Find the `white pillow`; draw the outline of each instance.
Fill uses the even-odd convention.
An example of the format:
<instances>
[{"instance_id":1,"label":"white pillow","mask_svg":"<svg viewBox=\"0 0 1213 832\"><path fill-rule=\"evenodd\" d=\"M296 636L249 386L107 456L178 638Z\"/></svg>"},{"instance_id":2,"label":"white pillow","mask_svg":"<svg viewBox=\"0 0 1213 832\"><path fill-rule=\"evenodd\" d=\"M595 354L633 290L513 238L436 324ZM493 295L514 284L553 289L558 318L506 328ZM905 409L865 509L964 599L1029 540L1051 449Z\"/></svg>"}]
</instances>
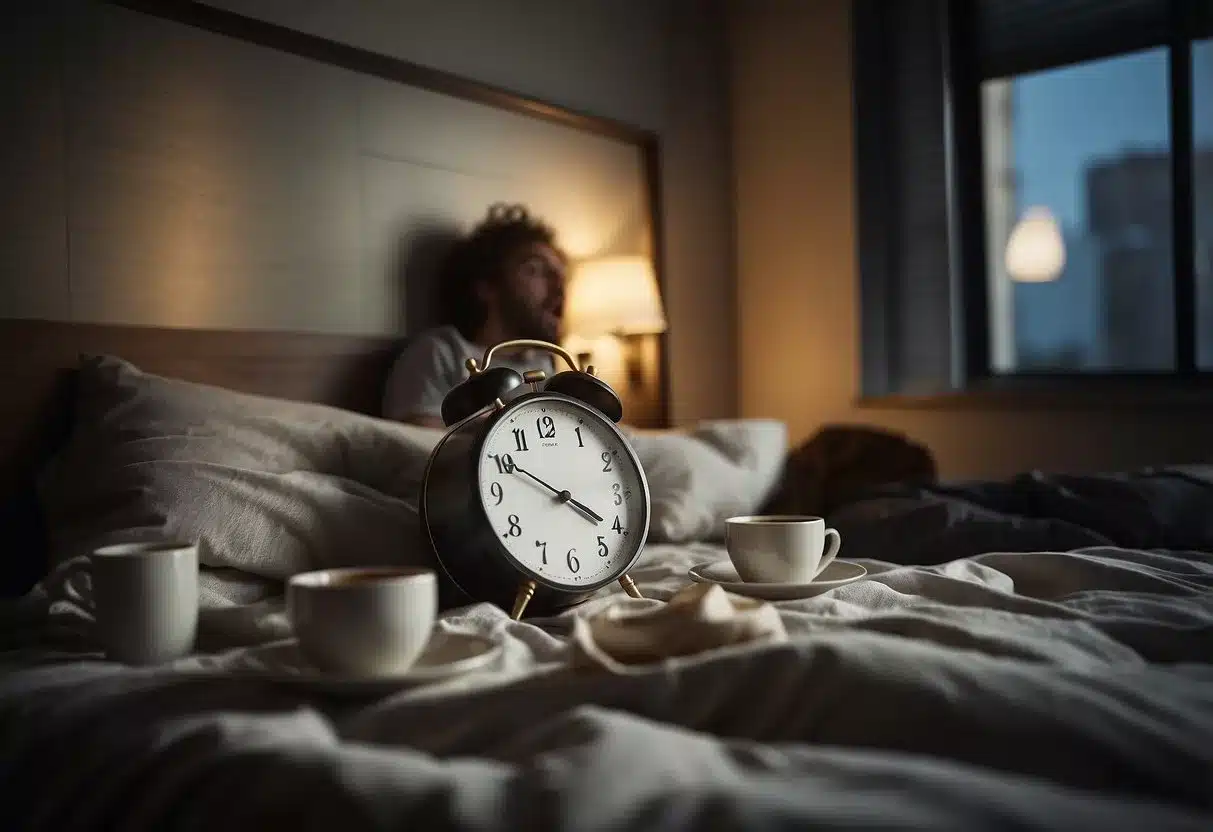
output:
<instances>
[{"instance_id":1,"label":"white pillow","mask_svg":"<svg viewBox=\"0 0 1213 832\"><path fill-rule=\"evenodd\" d=\"M787 451L787 432L785 423L773 420L705 421L688 430L652 431L630 430L629 438L639 457L649 483L652 507L649 541L674 543L723 539L726 518L756 512L778 484Z\"/></svg>"},{"instance_id":2,"label":"white pillow","mask_svg":"<svg viewBox=\"0 0 1213 832\"><path fill-rule=\"evenodd\" d=\"M113 541L168 536L200 541L202 562L213 570L204 582L228 601L248 601L248 594L233 598L236 573L269 588L295 572L332 565L426 562L430 555L421 544L415 503L426 460L443 432L379 419L329 407L253 395L147 374L121 359L106 356L84 360L78 372L75 417L71 436L44 474L39 486L54 564Z\"/></svg>"}]
</instances>

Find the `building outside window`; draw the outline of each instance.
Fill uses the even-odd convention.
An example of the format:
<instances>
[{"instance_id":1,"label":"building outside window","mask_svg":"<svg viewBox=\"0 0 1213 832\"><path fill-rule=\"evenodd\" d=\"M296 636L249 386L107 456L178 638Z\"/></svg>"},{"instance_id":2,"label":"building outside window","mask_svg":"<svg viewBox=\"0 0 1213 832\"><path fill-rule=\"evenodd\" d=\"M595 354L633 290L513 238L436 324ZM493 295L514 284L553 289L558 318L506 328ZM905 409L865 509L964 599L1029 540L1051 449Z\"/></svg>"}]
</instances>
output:
<instances>
[{"instance_id":1,"label":"building outside window","mask_svg":"<svg viewBox=\"0 0 1213 832\"><path fill-rule=\"evenodd\" d=\"M929 395L964 391L1045 389L1061 375L1070 387L1100 378L1196 378L1213 370L1213 0L898 0L855 0L856 144L864 396Z\"/></svg>"},{"instance_id":2,"label":"building outside window","mask_svg":"<svg viewBox=\"0 0 1213 832\"><path fill-rule=\"evenodd\" d=\"M982 81L982 119L992 367L999 372L1034 370L1151 372L1175 369L1175 304L1173 291L1172 154L1168 51L1162 47L1032 73ZM1213 249L1213 45L1204 40L1192 47L1193 204L1199 365L1213 368L1213 271L1208 260ZM1044 208L1054 218L1064 244L1064 267L1052 280L1018 280L1008 272L1005 253L1014 225L1031 210Z\"/></svg>"}]
</instances>

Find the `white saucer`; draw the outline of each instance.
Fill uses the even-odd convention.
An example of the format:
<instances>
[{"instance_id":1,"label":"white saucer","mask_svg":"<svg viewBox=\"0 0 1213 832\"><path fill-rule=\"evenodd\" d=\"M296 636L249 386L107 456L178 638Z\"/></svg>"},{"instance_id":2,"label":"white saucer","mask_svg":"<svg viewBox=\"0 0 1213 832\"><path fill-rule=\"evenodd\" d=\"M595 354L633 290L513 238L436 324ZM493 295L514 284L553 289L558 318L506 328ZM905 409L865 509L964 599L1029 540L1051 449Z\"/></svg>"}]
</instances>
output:
<instances>
[{"instance_id":1,"label":"white saucer","mask_svg":"<svg viewBox=\"0 0 1213 832\"><path fill-rule=\"evenodd\" d=\"M810 583L749 583L741 581L731 561L722 560L713 563L696 565L689 570L689 577L694 581L702 583L714 583L723 587L726 591L754 598L773 601L802 599L815 596L862 579L867 575L866 569L859 564L838 560L833 561Z\"/></svg>"},{"instance_id":2,"label":"white saucer","mask_svg":"<svg viewBox=\"0 0 1213 832\"><path fill-rule=\"evenodd\" d=\"M492 663L503 652L500 644L482 636L436 630L424 651L407 673L395 676L351 677L325 673L311 667L301 655L296 641L281 642L258 651L255 659L257 666L239 670L239 674L274 683L301 686L318 693L338 695L380 695L406 688L443 681L483 668Z\"/></svg>"}]
</instances>

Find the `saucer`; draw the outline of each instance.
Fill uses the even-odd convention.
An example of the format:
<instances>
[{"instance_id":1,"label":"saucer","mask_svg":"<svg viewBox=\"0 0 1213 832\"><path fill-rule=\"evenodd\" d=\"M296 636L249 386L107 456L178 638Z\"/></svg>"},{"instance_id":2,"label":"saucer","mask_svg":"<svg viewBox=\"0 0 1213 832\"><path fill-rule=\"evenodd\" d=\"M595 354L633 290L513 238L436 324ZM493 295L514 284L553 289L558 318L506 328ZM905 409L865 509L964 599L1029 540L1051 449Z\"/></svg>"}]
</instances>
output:
<instances>
[{"instance_id":1,"label":"saucer","mask_svg":"<svg viewBox=\"0 0 1213 832\"><path fill-rule=\"evenodd\" d=\"M435 630L429 642L415 663L406 673L389 676L350 676L327 673L314 668L303 659L296 641L280 642L257 652L255 659L257 666L238 671L241 675L273 683L304 687L314 692L335 695L381 695L407 688L444 681L488 666L503 653L501 644L483 636Z\"/></svg>"},{"instance_id":2,"label":"saucer","mask_svg":"<svg viewBox=\"0 0 1213 832\"><path fill-rule=\"evenodd\" d=\"M829 564L811 583L749 583L741 581L731 561L722 560L713 563L696 565L689 570L689 577L694 581L702 583L714 583L723 587L726 591L749 597L773 601L802 599L815 596L862 579L867 575L866 569L858 564L837 560Z\"/></svg>"}]
</instances>

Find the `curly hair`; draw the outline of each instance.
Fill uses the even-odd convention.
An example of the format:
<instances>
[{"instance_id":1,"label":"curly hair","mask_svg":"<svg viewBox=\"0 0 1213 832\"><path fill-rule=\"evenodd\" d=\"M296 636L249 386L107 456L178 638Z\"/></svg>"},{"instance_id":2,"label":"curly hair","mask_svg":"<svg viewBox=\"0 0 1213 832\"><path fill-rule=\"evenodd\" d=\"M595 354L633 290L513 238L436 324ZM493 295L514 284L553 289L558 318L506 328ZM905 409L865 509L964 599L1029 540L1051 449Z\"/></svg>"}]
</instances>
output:
<instances>
[{"instance_id":1,"label":"curly hair","mask_svg":"<svg viewBox=\"0 0 1213 832\"><path fill-rule=\"evenodd\" d=\"M465 237L453 245L439 268L439 312L443 323L454 325L465 337L472 339L485 322L487 311L475 288L476 282L501 280L510 256L522 246L540 244L556 247L556 234L550 226L530 214L523 205L497 203L490 206L487 216Z\"/></svg>"}]
</instances>

